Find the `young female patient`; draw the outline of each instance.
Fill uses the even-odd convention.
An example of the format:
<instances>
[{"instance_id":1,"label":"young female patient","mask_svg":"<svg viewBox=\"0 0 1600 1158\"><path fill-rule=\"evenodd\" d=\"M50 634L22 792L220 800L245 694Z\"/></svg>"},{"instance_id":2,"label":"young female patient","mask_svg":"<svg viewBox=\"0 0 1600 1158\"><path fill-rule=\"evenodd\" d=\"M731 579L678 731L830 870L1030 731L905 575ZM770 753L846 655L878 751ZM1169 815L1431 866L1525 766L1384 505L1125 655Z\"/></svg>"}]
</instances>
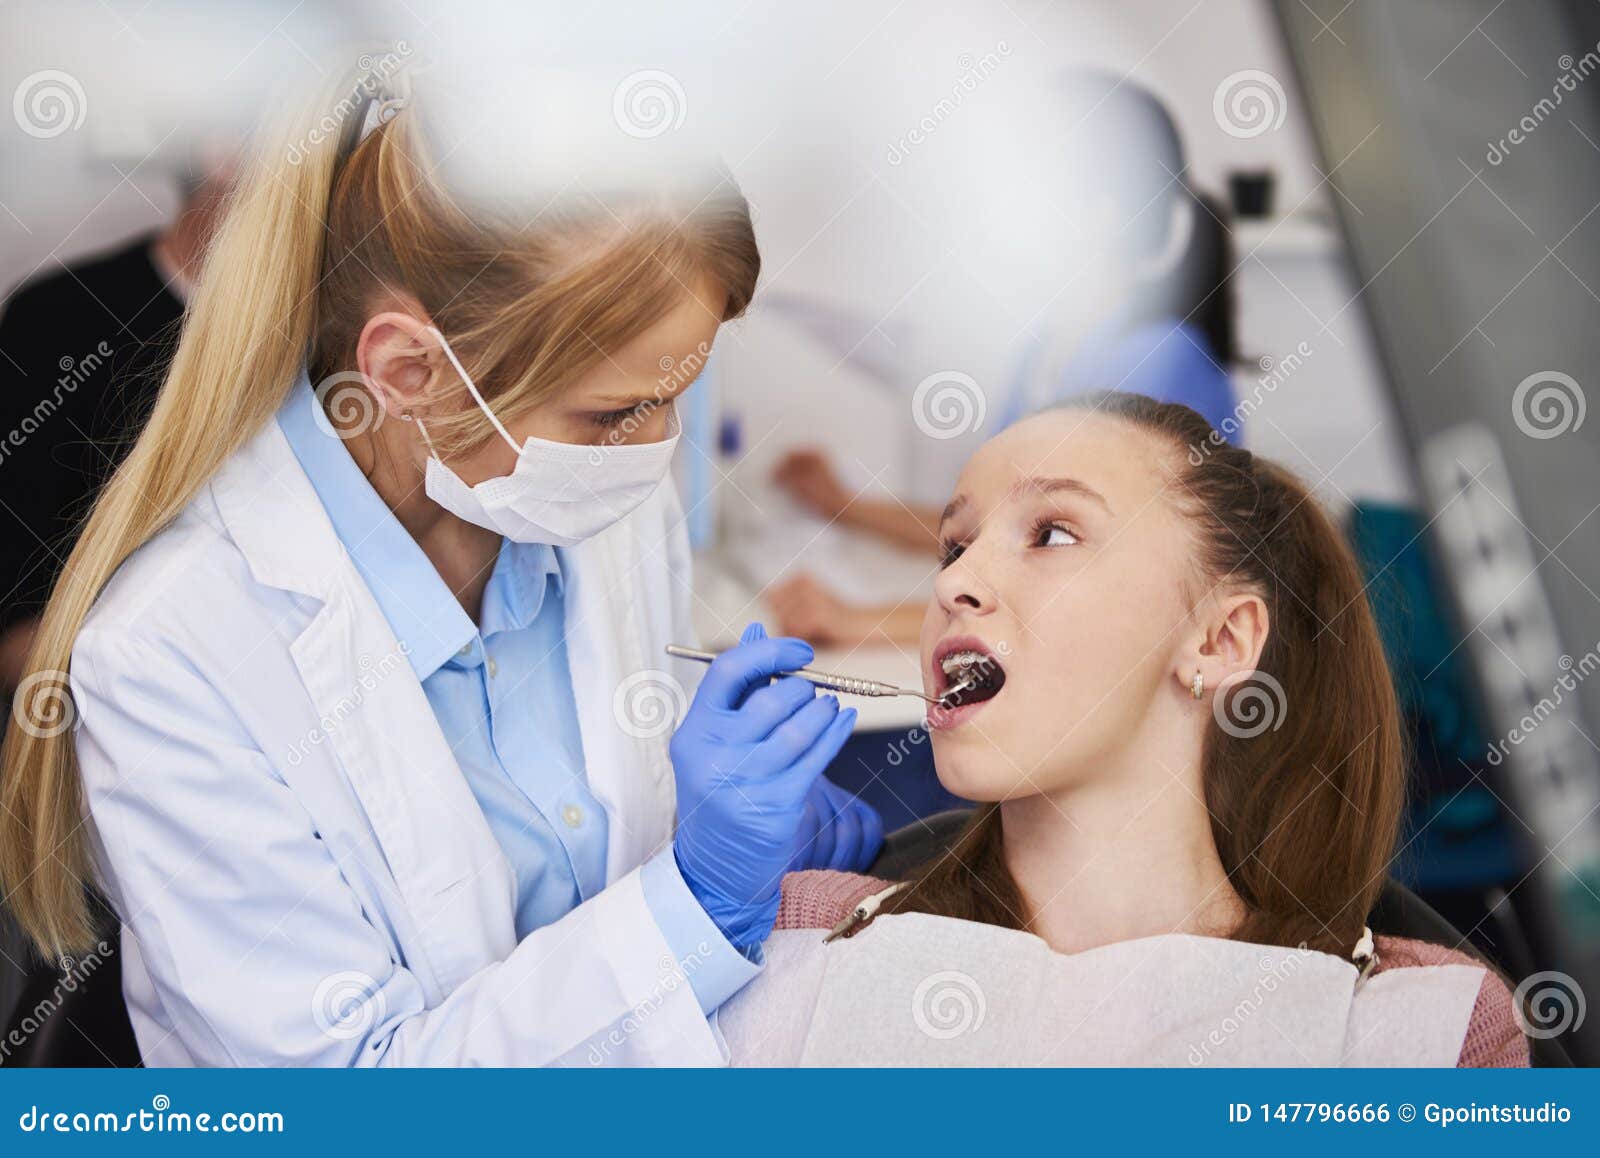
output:
<instances>
[{"instance_id":1,"label":"young female patient","mask_svg":"<svg viewBox=\"0 0 1600 1158\"><path fill-rule=\"evenodd\" d=\"M1179 971L1071 999L1085 1001L1084 1025L1109 1008L1159 1036L1177 1026L1190 1045L1145 1057L1068 1051L1069 1060L1131 1064L1256 1058L1227 1052L1228 1034L1262 1033L1266 1057L1317 1058L1308 1039L1320 1033L1334 1044L1319 1064L1428 1058L1465 1065L1527 1065L1528 1053L1503 980L1457 949L1367 934L1366 922L1390 869L1404 793L1404 757L1395 695L1357 569L1338 532L1300 483L1278 466L1212 439L1208 424L1188 408L1114 392L1082 398L1016 425L983 446L967 465L941 523L945 556L921 635L925 691L938 696L975 672L981 683L929 719L939 780L957 795L982 802L958 842L884 898L890 882L843 872L799 872L786 877L769 973L722 1013L735 1063L814 1060L815 1018L834 1017L890 1035L904 999L894 968L863 965L873 953L922 953L914 1000L942 977L969 1029L1004 1021L1011 982L929 969L949 935L984 924L998 955L1093 978L1095 964L1136 948L1178 952ZM910 1034L910 1060L1008 1060L942 1052L951 1033ZM1190 982L1221 984L1228 1017L1213 1022ZM834 966L866 969L842 1000L822 979ZM1033 1016L1060 1024L1063 996L1038 991ZM1333 1000L1334 1032L1309 1011ZM852 924L848 939L798 933ZM1443 1035L1431 1056L1413 1044ZM771 1052L788 1027L789 1055Z\"/></svg>"}]
</instances>

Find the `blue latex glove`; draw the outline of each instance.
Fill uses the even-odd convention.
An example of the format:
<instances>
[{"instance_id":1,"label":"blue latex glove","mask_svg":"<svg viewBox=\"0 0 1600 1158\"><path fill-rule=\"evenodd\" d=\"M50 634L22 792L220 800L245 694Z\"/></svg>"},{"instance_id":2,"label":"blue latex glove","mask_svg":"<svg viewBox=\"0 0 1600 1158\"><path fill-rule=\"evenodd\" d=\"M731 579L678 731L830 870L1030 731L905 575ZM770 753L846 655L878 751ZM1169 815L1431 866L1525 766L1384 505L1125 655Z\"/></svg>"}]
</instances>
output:
<instances>
[{"instance_id":1,"label":"blue latex glove","mask_svg":"<svg viewBox=\"0 0 1600 1158\"><path fill-rule=\"evenodd\" d=\"M806 803L802 834L809 833L789 871L805 869L829 869L851 872L865 871L874 861L883 845L884 833L881 816L871 805L822 776L815 781Z\"/></svg>"},{"instance_id":2,"label":"blue latex glove","mask_svg":"<svg viewBox=\"0 0 1600 1158\"><path fill-rule=\"evenodd\" d=\"M773 676L808 665L815 656L810 646L797 639L766 637L755 624L740 645L721 654L711 665L669 747L677 785L679 821L673 844L677 864L689 889L729 941L743 950L765 939L775 922L783 873L805 861L805 848L816 841L821 811L813 803L810 826L806 818L814 784L848 738L856 717L855 709L841 709L835 696L818 694L814 684L792 676L769 683ZM849 837L848 828L834 824L836 846Z\"/></svg>"},{"instance_id":3,"label":"blue latex glove","mask_svg":"<svg viewBox=\"0 0 1600 1158\"><path fill-rule=\"evenodd\" d=\"M844 871L861 871L869 867L882 847L884 835L882 820L877 810L848 791L832 783L823 775L816 779L807 798L800 831L801 848L788 870L829 869ZM745 643L768 638L760 623L751 623L745 631L740 642Z\"/></svg>"}]
</instances>

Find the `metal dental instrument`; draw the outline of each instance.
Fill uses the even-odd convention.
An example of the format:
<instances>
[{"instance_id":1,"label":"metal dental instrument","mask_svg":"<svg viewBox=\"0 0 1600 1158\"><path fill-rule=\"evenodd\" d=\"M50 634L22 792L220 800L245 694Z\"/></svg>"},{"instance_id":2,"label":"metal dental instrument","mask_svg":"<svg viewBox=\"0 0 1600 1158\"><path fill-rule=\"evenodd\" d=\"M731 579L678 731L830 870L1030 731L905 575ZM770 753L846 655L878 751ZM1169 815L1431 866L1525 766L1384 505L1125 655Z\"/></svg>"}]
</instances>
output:
<instances>
[{"instance_id":1,"label":"metal dental instrument","mask_svg":"<svg viewBox=\"0 0 1600 1158\"><path fill-rule=\"evenodd\" d=\"M861 696L880 697L904 695L917 697L937 706L944 706L946 700L976 683L976 676L969 673L956 685L952 687L941 697L929 697L918 691L885 682L807 669L800 669L783 674L797 676L825 689ZM717 653L675 645L667 645L665 651L672 656L709 663L717 658Z\"/></svg>"}]
</instances>

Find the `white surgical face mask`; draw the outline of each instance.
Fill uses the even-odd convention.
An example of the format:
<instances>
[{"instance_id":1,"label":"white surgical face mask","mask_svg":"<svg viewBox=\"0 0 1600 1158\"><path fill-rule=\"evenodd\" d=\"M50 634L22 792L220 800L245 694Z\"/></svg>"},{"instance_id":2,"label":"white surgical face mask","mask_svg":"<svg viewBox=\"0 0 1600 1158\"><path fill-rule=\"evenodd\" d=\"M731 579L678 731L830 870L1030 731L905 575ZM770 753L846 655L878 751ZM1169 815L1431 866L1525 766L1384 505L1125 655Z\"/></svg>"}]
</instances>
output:
<instances>
[{"instance_id":1,"label":"white surgical face mask","mask_svg":"<svg viewBox=\"0 0 1600 1158\"><path fill-rule=\"evenodd\" d=\"M470 486L439 458L420 418L417 423L430 450L425 476L425 494L457 517L519 542L537 542L565 548L589 538L619 521L654 493L666 477L681 431L673 402L669 401L669 437L645 444L577 445L529 437L520 447L488 406L441 333L431 330L483 413L518 456L514 472Z\"/></svg>"}]
</instances>

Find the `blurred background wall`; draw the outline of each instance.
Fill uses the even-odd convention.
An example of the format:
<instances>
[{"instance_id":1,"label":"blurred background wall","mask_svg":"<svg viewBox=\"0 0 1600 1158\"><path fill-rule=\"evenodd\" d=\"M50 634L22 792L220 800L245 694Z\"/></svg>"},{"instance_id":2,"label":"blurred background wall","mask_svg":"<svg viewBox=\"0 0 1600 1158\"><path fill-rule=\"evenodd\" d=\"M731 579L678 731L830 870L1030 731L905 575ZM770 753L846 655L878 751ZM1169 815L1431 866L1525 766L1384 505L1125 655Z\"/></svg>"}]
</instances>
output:
<instances>
[{"instance_id":1,"label":"blurred background wall","mask_svg":"<svg viewBox=\"0 0 1600 1158\"><path fill-rule=\"evenodd\" d=\"M81 129L45 139L0 133L0 282L11 285L165 221L178 202L171 165L190 133L248 123L276 82L363 34L441 42L507 80L547 67L615 75L661 69L680 83L685 125L712 135L756 209L765 262L762 296L748 321L726 339L726 382L737 391L748 444L790 417L838 439L837 457L851 478L938 496L983 431L910 451L873 423L825 424L840 397L900 415L909 391L930 372L954 368L993 390L1011 369L1020 341L1095 298L1094 273L1074 267L1048 187L1068 153L1048 108L1050 89L1074 66L1128 74L1163 98L1182 132L1192 184L1226 198L1230 172L1269 169L1274 177L1273 213L1238 230L1241 379L1248 382L1305 341L1314 351L1266 401L1249 442L1307 471L1331 494L1401 496L1409 490L1357 313L1322 178L1268 5L1252 2L937 3L869 8L839 1L805 6L689 4L596 28L586 17L475 4L260 3L111 5L71 1L9 4L0 14L0 70L17 80L47 65L77 78L87 111ZM791 316L772 318L765 299L821 297L877 332L861 351L898 340L899 383L861 382L838 349L811 341ZM1290 86L1267 114L1275 126L1252 136L1219 124L1212 106L1222 80L1254 69ZM752 495L783 438L764 440L739 476ZM482 115L524 115L513 100ZM935 126L915 145L905 139L926 121Z\"/></svg>"}]
</instances>

